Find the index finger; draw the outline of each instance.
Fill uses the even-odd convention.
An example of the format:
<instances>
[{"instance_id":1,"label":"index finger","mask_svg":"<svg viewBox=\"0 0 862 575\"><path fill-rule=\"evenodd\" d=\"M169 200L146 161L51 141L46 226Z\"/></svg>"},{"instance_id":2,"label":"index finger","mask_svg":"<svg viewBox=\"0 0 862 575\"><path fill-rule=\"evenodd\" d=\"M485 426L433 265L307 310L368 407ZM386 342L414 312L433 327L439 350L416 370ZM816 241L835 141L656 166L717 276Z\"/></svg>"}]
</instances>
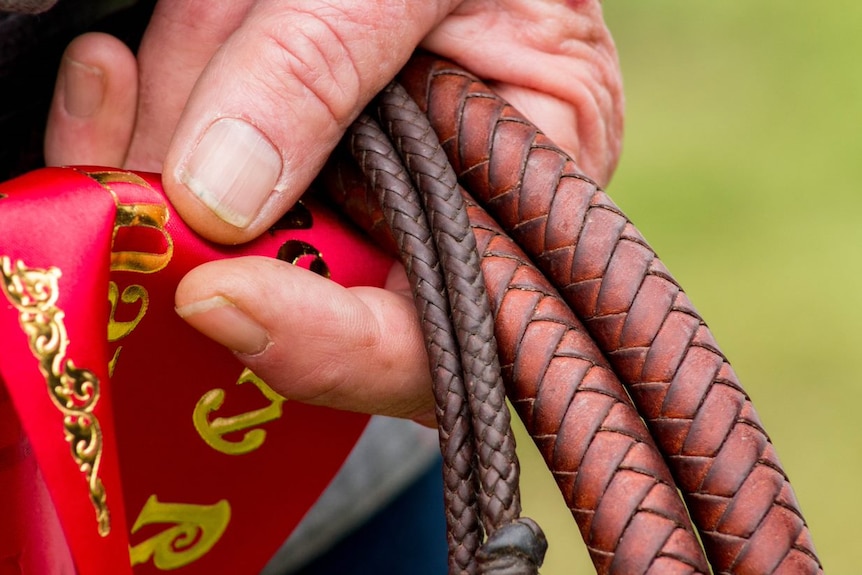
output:
<instances>
[{"instance_id":1,"label":"index finger","mask_svg":"<svg viewBox=\"0 0 862 575\"><path fill-rule=\"evenodd\" d=\"M193 229L210 239L231 244L247 240L266 230L308 187L348 125L373 96L399 71L423 37L458 3L454 0L423 2L366 2L306 0L302 1L274 0L256 3L241 26L212 58L190 96L167 154L163 182L170 199Z\"/></svg>"}]
</instances>

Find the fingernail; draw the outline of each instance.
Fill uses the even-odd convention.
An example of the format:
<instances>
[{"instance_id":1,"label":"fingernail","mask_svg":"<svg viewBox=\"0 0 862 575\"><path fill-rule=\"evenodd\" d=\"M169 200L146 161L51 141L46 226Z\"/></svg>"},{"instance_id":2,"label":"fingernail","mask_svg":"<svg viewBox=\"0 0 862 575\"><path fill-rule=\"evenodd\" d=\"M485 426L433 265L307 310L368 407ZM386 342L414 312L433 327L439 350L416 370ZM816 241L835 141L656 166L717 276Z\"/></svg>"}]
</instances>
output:
<instances>
[{"instance_id":1,"label":"fingernail","mask_svg":"<svg viewBox=\"0 0 862 575\"><path fill-rule=\"evenodd\" d=\"M270 342L267 332L256 322L223 296L216 296L211 298L192 303L176 308L176 313L193 327L210 338L238 353L253 355L264 351Z\"/></svg>"},{"instance_id":2,"label":"fingernail","mask_svg":"<svg viewBox=\"0 0 862 575\"><path fill-rule=\"evenodd\" d=\"M64 62L64 107L70 116L82 118L90 117L101 107L105 89L103 72L99 68L91 66L66 58Z\"/></svg>"},{"instance_id":3,"label":"fingernail","mask_svg":"<svg viewBox=\"0 0 862 575\"><path fill-rule=\"evenodd\" d=\"M177 178L221 219L239 228L245 228L251 223L273 190L282 170L281 156L270 141L255 127L240 119L226 118L217 121L208 128L201 140L180 166Z\"/></svg>"}]
</instances>

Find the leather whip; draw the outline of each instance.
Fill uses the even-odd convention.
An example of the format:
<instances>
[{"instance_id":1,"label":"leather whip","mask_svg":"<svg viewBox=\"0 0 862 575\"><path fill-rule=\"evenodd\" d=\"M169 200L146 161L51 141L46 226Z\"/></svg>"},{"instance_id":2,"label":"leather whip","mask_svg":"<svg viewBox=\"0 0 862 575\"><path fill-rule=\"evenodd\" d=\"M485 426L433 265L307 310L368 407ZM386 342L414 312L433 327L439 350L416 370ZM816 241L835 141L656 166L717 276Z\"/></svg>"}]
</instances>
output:
<instances>
[{"instance_id":1,"label":"leather whip","mask_svg":"<svg viewBox=\"0 0 862 575\"><path fill-rule=\"evenodd\" d=\"M483 531L491 534L502 525L534 525L527 519L518 524L517 460L510 451L510 431L492 373L476 395L474 380L497 363L509 398L546 461L581 532L598 573L640 574L711 573L823 573L809 532L785 472L748 396L695 308L638 231L598 185L580 171L576 163L526 119L468 72L433 56L419 54L406 66L399 79L409 97L389 88L349 133L321 176L321 184L340 207L383 245L404 256L414 290L426 289L432 297L418 299L433 369L459 359L435 390L443 448L450 549L450 573L524 573L523 567L486 571L471 558L507 546L490 540L480 549ZM482 277L491 309L484 319L481 307L466 312L435 298L451 281L473 283ZM459 196L465 188L463 212L441 217L398 190L413 179L424 196ZM468 254L423 256L422 246L439 242L441 226L445 237L475 240L475 262ZM481 339L482 321L492 316L496 342ZM485 343L459 341L458 330ZM485 437L491 437L492 452L483 454ZM453 266L468 272L452 281ZM440 159L454 170L451 182Z\"/></svg>"}]
</instances>

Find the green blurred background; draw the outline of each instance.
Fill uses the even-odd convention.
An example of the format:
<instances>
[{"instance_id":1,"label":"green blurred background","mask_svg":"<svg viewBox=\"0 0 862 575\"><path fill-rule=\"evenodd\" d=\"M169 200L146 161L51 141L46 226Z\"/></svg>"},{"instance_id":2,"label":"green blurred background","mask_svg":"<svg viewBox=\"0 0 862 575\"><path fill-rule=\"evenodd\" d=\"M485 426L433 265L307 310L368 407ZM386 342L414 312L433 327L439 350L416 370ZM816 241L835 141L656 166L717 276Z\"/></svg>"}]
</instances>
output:
<instances>
[{"instance_id":1,"label":"green blurred background","mask_svg":"<svg viewBox=\"0 0 862 575\"><path fill-rule=\"evenodd\" d=\"M650 242L706 319L755 404L793 483L827 573L858 574L858 541L862 519L862 415L859 411L862 383L862 134L862 3L838 0L826 3L741 0L608 0L604 5L606 18L615 36L625 79L627 106L626 140L621 165L608 191ZM556 488L535 452L523 448L525 513L539 520L548 533L551 545L543 575L593 572L585 548Z\"/></svg>"}]
</instances>

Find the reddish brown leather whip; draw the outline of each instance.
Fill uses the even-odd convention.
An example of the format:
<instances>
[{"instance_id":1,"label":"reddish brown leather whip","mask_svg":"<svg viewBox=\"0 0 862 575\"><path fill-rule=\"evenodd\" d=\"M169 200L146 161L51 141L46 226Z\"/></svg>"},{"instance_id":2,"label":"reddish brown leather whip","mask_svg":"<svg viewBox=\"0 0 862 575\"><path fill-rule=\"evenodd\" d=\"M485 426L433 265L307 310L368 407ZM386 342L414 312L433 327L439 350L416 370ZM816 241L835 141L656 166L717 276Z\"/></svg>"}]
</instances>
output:
<instances>
[{"instance_id":1,"label":"reddish brown leather whip","mask_svg":"<svg viewBox=\"0 0 862 575\"><path fill-rule=\"evenodd\" d=\"M433 128L461 183L470 193L468 212L493 310L502 373L509 396L549 466L578 525L599 573L637 574L706 573L821 573L822 569L788 479L750 401L700 316L638 231L594 182L581 173L575 162L476 78L450 63L419 54L399 78ZM376 195L365 188L355 164L336 155L322 177L338 204L381 242L392 242ZM353 130L353 155L378 153L373 138L363 143ZM449 561L451 571L472 572L469 562ZM410 110L387 122L412 122ZM381 108L402 106L384 95ZM424 148L415 145L409 168ZM436 151L426 144L428 159Z\"/></svg>"}]
</instances>

